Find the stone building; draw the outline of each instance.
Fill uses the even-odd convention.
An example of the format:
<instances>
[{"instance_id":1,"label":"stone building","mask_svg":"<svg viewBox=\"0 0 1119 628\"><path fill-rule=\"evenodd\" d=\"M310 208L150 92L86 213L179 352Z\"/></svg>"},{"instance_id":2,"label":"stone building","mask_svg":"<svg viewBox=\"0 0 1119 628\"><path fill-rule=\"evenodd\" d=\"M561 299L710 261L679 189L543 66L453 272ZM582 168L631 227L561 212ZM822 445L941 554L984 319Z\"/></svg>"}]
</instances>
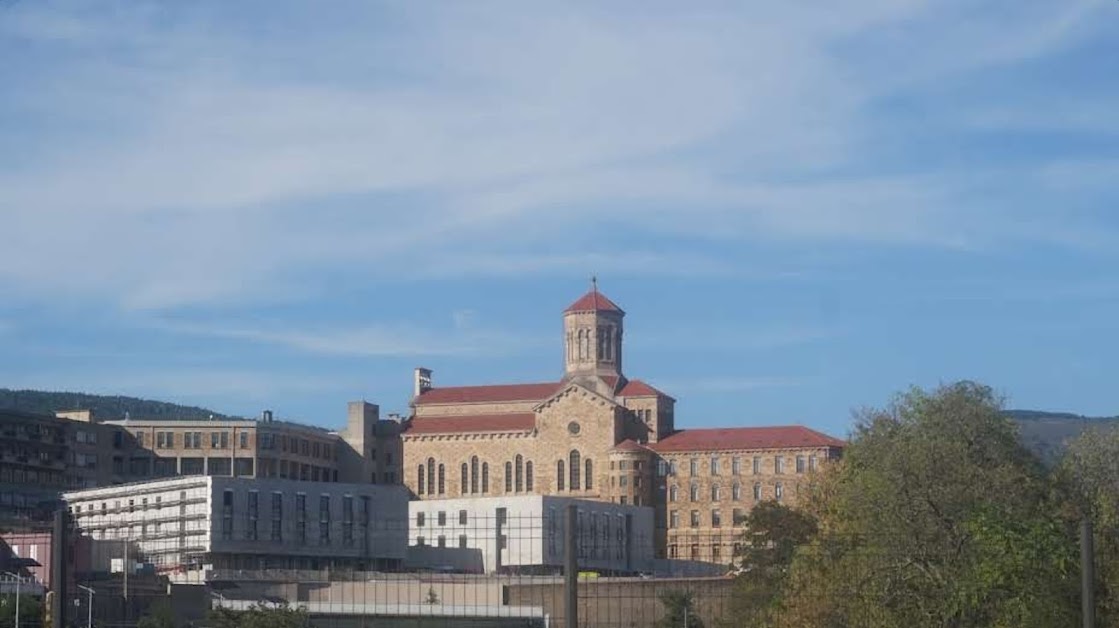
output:
<instances>
[{"instance_id":1,"label":"stone building","mask_svg":"<svg viewBox=\"0 0 1119 628\"><path fill-rule=\"evenodd\" d=\"M430 369L415 369L413 412L403 429L404 482L419 499L524 495L558 495L655 508L657 555L729 563L735 541L734 527L755 503L769 498L794 503L803 477L840 453L844 442L801 426L727 428L714 430L676 430L673 397L638 379L629 379L623 372L625 312L594 287L563 311L564 374L558 381L523 384L445 387L434 386Z\"/></svg>"}]
</instances>

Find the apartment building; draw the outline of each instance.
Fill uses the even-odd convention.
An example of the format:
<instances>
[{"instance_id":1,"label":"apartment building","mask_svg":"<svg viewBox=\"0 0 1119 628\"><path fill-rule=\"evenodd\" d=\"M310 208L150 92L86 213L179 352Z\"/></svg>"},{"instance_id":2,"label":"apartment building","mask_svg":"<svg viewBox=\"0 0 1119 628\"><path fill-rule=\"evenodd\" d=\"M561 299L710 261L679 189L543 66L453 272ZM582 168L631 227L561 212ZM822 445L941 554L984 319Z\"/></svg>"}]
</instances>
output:
<instances>
[{"instance_id":1,"label":"apartment building","mask_svg":"<svg viewBox=\"0 0 1119 628\"><path fill-rule=\"evenodd\" d=\"M393 486L236 477L200 476L140 482L64 493L62 497L78 531L91 539L97 551L91 562L93 571L110 571L114 559L147 566L178 581L205 581L221 570L286 569L397 569L405 554L408 493L402 486Z\"/></svg>"},{"instance_id":2,"label":"apartment building","mask_svg":"<svg viewBox=\"0 0 1119 628\"><path fill-rule=\"evenodd\" d=\"M109 484L114 480L110 464L116 444L114 429L94 423L0 409L0 519L41 519L49 517L60 491Z\"/></svg>"}]
</instances>

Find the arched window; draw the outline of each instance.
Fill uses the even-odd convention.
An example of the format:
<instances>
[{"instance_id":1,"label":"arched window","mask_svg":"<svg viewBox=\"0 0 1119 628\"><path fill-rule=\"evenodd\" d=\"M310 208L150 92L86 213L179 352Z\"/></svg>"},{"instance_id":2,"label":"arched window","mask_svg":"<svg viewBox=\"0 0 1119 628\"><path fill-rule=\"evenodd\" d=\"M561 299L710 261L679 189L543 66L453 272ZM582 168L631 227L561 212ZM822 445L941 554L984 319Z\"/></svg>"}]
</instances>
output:
<instances>
[{"instance_id":1,"label":"arched window","mask_svg":"<svg viewBox=\"0 0 1119 628\"><path fill-rule=\"evenodd\" d=\"M716 502L721 500L721 490L720 485L716 484L711 487L711 500Z\"/></svg>"},{"instance_id":2,"label":"arched window","mask_svg":"<svg viewBox=\"0 0 1119 628\"><path fill-rule=\"evenodd\" d=\"M777 482L774 487L775 495L775 500L779 502L782 501L783 495L783 487L781 483Z\"/></svg>"},{"instance_id":3,"label":"arched window","mask_svg":"<svg viewBox=\"0 0 1119 628\"><path fill-rule=\"evenodd\" d=\"M489 490L489 471L488 462L484 462L482 465L482 486L481 491L483 494L487 494Z\"/></svg>"},{"instance_id":4,"label":"arched window","mask_svg":"<svg viewBox=\"0 0 1119 628\"><path fill-rule=\"evenodd\" d=\"M557 491L561 491L565 490L565 479L564 460L558 460L556 464L556 471L557 483L556 485Z\"/></svg>"},{"instance_id":5,"label":"arched window","mask_svg":"<svg viewBox=\"0 0 1119 628\"><path fill-rule=\"evenodd\" d=\"M512 492L512 480L513 476L512 471L512 463L508 461L504 464L505 472L505 478L504 480L505 492L508 493Z\"/></svg>"},{"instance_id":6,"label":"arched window","mask_svg":"<svg viewBox=\"0 0 1119 628\"><path fill-rule=\"evenodd\" d=\"M676 502L678 499L678 488L675 484L669 487L669 502Z\"/></svg>"},{"instance_id":7,"label":"arched window","mask_svg":"<svg viewBox=\"0 0 1119 628\"><path fill-rule=\"evenodd\" d=\"M692 483L689 488L689 495L690 501L694 502L699 501L699 487L696 483Z\"/></svg>"},{"instance_id":8,"label":"arched window","mask_svg":"<svg viewBox=\"0 0 1119 628\"><path fill-rule=\"evenodd\" d=\"M756 501L760 501L762 498L762 487L761 483L755 483L753 487L753 499Z\"/></svg>"},{"instance_id":9,"label":"arched window","mask_svg":"<svg viewBox=\"0 0 1119 628\"><path fill-rule=\"evenodd\" d=\"M445 494L445 469L444 464L440 463L438 466L438 494L443 495Z\"/></svg>"},{"instance_id":10,"label":"arched window","mask_svg":"<svg viewBox=\"0 0 1119 628\"><path fill-rule=\"evenodd\" d=\"M597 327L597 359L602 360L606 352L606 335L603 327Z\"/></svg>"},{"instance_id":11,"label":"arched window","mask_svg":"<svg viewBox=\"0 0 1119 628\"><path fill-rule=\"evenodd\" d=\"M527 461L525 467L526 491L531 492L534 490L533 465L532 461Z\"/></svg>"},{"instance_id":12,"label":"arched window","mask_svg":"<svg viewBox=\"0 0 1119 628\"><path fill-rule=\"evenodd\" d=\"M580 453L576 450L572 450L569 454L569 486L570 490L575 491L579 490L580 484Z\"/></svg>"},{"instance_id":13,"label":"arched window","mask_svg":"<svg viewBox=\"0 0 1119 628\"><path fill-rule=\"evenodd\" d=\"M471 494L477 493L479 489L479 460L477 456L473 456L471 459L470 482L470 490Z\"/></svg>"},{"instance_id":14,"label":"arched window","mask_svg":"<svg viewBox=\"0 0 1119 628\"><path fill-rule=\"evenodd\" d=\"M588 458L585 461L584 486L584 490L593 490L593 465L592 460Z\"/></svg>"},{"instance_id":15,"label":"arched window","mask_svg":"<svg viewBox=\"0 0 1119 628\"><path fill-rule=\"evenodd\" d=\"M580 359L590 359L590 345L591 337L590 330L581 330L580 335L581 339L580 346Z\"/></svg>"},{"instance_id":16,"label":"arched window","mask_svg":"<svg viewBox=\"0 0 1119 628\"><path fill-rule=\"evenodd\" d=\"M584 340L585 342L584 330L580 329L577 333L577 359L580 360L584 359Z\"/></svg>"},{"instance_id":17,"label":"arched window","mask_svg":"<svg viewBox=\"0 0 1119 628\"><path fill-rule=\"evenodd\" d=\"M461 481L460 494L465 496L468 492L468 479L469 475L468 466L465 462L461 464L460 481Z\"/></svg>"},{"instance_id":18,"label":"arched window","mask_svg":"<svg viewBox=\"0 0 1119 628\"><path fill-rule=\"evenodd\" d=\"M417 484L417 493L423 496L426 487L425 480L425 468L423 464L419 464L417 474L418 479Z\"/></svg>"},{"instance_id":19,"label":"arched window","mask_svg":"<svg viewBox=\"0 0 1119 628\"><path fill-rule=\"evenodd\" d=\"M429 457L427 464L427 493L430 495L435 493L435 459Z\"/></svg>"},{"instance_id":20,"label":"arched window","mask_svg":"<svg viewBox=\"0 0 1119 628\"><path fill-rule=\"evenodd\" d=\"M519 454L515 458L515 489L518 493L523 491L523 456Z\"/></svg>"},{"instance_id":21,"label":"arched window","mask_svg":"<svg viewBox=\"0 0 1119 628\"><path fill-rule=\"evenodd\" d=\"M738 482L732 485L732 501L741 501L741 486Z\"/></svg>"}]
</instances>

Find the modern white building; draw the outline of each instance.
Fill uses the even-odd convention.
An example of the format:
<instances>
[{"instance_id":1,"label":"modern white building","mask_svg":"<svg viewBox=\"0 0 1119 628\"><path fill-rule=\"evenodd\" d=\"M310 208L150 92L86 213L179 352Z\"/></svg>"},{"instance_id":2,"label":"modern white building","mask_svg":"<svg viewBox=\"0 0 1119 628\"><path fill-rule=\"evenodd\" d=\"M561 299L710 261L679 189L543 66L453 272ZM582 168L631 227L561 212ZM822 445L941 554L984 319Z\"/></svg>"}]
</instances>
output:
<instances>
[{"instance_id":1,"label":"modern white building","mask_svg":"<svg viewBox=\"0 0 1119 628\"><path fill-rule=\"evenodd\" d=\"M408 492L403 486L310 482L287 480L203 476L140 482L62 494L78 532L91 538L95 549L92 570L107 570L135 563L185 580L204 579L215 569L397 569L405 556Z\"/></svg>"},{"instance_id":2,"label":"modern white building","mask_svg":"<svg viewBox=\"0 0 1119 628\"><path fill-rule=\"evenodd\" d=\"M610 573L632 573L652 569L654 554L653 508L563 497L528 495L524 496L413 501L409 503L408 567L474 572L555 573L563 566L565 547L565 511L570 504L577 508L577 558L580 570Z\"/></svg>"}]
</instances>

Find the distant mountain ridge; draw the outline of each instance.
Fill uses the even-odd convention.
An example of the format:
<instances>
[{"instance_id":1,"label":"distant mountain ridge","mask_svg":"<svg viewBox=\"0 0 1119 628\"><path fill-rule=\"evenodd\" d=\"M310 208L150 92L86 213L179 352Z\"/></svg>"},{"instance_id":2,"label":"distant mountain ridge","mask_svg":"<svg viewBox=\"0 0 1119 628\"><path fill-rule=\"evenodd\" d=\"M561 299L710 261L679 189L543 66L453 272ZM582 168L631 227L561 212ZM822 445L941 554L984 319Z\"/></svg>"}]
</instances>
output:
<instances>
[{"instance_id":1,"label":"distant mountain ridge","mask_svg":"<svg viewBox=\"0 0 1119 628\"><path fill-rule=\"evenodd\" d=\"M0 408L44 415L53 415L58 411L81 410L92 410L95 417L105 420L118 420L127 417L138 418L183 419L229 418L227 416L206 408L126 396L97 395L84 393L9 389L0 387Z\"/></svg>"},{"instance_id":2,"label":"distant mountain ridge","mask_svg":"<svg viewBox=\"0 0 1119 628\"><path fill-rule=\"evenodd\" d=\"M1053 462L1059 457L1068 441L1078 436L1086 430L1095 428L1112 429L1119 428L1119 416L1111 417L1088 417L1072 413L1025 410L1009 410L1005 413L1017 422L1022 442L1047 462Z\"/></svg>"}]
</instances>

